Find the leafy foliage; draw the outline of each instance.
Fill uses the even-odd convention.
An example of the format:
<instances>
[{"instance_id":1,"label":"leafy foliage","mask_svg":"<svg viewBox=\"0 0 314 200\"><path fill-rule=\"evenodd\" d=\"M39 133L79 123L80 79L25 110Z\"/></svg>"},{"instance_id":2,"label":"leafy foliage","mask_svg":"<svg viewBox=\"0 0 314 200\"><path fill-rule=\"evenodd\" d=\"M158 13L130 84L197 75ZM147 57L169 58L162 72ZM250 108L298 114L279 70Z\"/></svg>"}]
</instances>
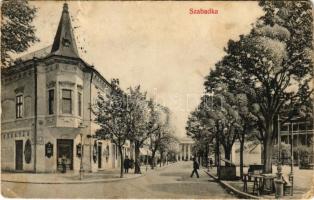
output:
<instances>
[{"instance_id":1,"label":"leafy foliage","mask_svg":"<svg viewBox=\"0 0 314 200\"><path fill-rule=\"evenodd\" d=\"M171 145L172 142L176 140L173 134L173 128L171 127L170 120L170 113L169 109L161 105L156 105L154 106L155 108L153 112L155 113L154 115L157 122L160 128L153 132L150 137L151 141L152 159L153 161L155 156L156 151L163 152L167 151ZM154 167L154 163L152 163L152 168Z\"/></svg>"},{"instance_id":2,"label":"leafy foliage","mask_svg":"<svg viewBox=\"0 0 314 200\"><path fill-rule=\"evenodd\" d=\"M194 111L189 118L187 131L197 139L204 126L212 127L210 120L219 121L220 127L217 122L215 131L219 133L219 140L223 145L226 134L222 132L221 127L242 132L240 141L244 142L243 133L258 130L258 139L264 144L264 163L266 172L271 171L271 158L274 138L276 137L276 121L279 116L286 116L280 121L281 125L295 116L311 117L309 115L313 109L310 104L313 88L309 85L313 79L313 65L312 61L313 47L313 26L312 9L309 1L269 1L263 0L259 2L265 13L255 24L249 34L240 36L238 41L230 40L225 50L226 54L216 65L215 69L211 71L205 82L206 92L214 92L216 97L221 99L221 110L215 109L215 101L213 101L213 111L207 112L201 107L204 101L200 104L201 112ZM233 126L226 127L229 123ZM203 118L208 121L205 124ZM202 112L206 114L201 117Z\"/></svg>"},{"instance_id":3,"label":"leafy foliage","mask_svg":"<svg viewBox=\"0 0 314 200\"><path fill-rule=\"evenodd\" d=\"M11 58L9 54L12 53L20 53L26 51L30 46L32 44L40 40L35 36L35 27L31 24L35 16L36 12L36 8L32 7L28 4L27 0L2 0L1 12L2 12L1 18L2 22L1 27L1 61L2 67L8 67Z\"/></svg>"},{"instance_id":4,"label":"leafy foliage","mask_svg":"<svg viewBox=\"0 0 314 200\"><path fill-rule=\"evenodd\" d=\"M93 108L93 112L96 117L95 119L96 123L100 125L100 129L97 130L96 134L99 138L106 139L110 139L118 148L120 152L121 158L121 169L120 176L123 177L123 167L122 148L126 141L129 137L128 125L129 123L128 112L127 95L123 92L119 86L119 80L112 80L111 85L111 92L103 94L99 93L96 103Z\"/></svg>"}]
</instances>

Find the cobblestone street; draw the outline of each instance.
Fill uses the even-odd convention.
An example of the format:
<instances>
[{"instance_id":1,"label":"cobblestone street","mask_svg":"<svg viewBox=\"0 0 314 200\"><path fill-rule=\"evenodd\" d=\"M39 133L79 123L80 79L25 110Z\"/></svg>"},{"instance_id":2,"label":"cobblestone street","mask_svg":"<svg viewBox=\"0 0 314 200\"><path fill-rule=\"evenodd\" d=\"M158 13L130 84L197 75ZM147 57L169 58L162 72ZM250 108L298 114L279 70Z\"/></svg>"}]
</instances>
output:
<instances>
[{"instance_id":1,"label":"cobblestone street","mask_svg":"<svg viewBox=\"0 0 314 200\"><path fill-rule=\"evenodd\" d=\"M189 177L192 169L192 162L179 162L147 173L147 174L139 178L115 182L99 183L77 184L32 184L16 183L2 182L2 194L6 197L18 197L22 196L26 198L201 198L234 198L224 190L201 170L199 170L200 175L199 179Z\"/></svg>"}]
</instances>

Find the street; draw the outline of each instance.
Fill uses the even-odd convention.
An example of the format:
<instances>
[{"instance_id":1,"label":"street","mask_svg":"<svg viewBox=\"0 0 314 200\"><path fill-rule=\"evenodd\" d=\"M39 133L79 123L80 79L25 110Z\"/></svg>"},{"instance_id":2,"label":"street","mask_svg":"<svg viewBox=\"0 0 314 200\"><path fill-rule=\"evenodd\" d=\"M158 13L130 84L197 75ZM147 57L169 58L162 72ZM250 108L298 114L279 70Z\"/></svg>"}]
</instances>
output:
<instances>
[{"instance_id":1,"label":"street","mask_svg":"<svg viewBox=\"0 0 314 200\"><path fill-rule=\"evenodd\" d=\"M139 178L115 182L82 184L34 184L14 183L2 182L2 195L6 197L42 198L187 198L191 199L198 198L235 198L224 190L215 182L202 171L204 170L199 170L200 177L198 180L194 175L193 179L189 177L192 169L192 162L179 162L150 172Z\"/></svg>"}]
</instances>

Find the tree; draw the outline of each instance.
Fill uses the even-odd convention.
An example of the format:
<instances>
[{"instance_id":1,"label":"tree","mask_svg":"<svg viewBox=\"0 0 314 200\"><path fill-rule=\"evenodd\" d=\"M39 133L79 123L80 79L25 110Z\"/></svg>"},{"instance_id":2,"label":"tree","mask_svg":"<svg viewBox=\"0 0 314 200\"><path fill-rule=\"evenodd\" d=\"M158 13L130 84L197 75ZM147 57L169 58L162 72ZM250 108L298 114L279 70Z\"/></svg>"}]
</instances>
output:
<instances>
[{"instance_id":1,"label":"tree","mask_svg":"<svg viewBox=\"0 0 314 200\"><path fill-rule=\"evenodd\" d=\"M243 172L243 162L244 142L247 140L255 140L255 134L254 134L257 123L257 119L252 113L253 108L249 103L247 96L244 92L239 85L243 84L243 81L245 81L245 77L241 75L241 73L230 66L238 65L240 63L236 63L237 60L232 59L231 55L225 55L221 61L216 64L216 68L211 72L207 79L205 83L205 88L207 92L213 91L217 88L221 87L222 83L226 90L234 96L233 109L239 114L238 127L237 138L240 143L240 175L242 178Z\"/></svg>"},{"instance_id":2,"label":"tree","mask_svg":"<svg viewBox=\"0 0 314 200\"><path fill-rule=\"evenodd\" d=\"M245 78L239 88L242 87L242 91L247 95L250 103L254 104L255 110L254 114L258 118L259 126L261 129L259 138L263 141L264 168L264 172L270 173L272 169L272 155L274 140L276 136L276 121L281 113L286 112L285 107L292 108L304 104L305 100L310 98L312 90L309 86L313 76L313 65L311 60L313 31L311 6L309 2L301 2L265 1L261 1L261 5L266 13L256 24L249 35L241 36L239 41L229 41L226 51L236 65L230 66L240 73ZM287 110L293 112L297 114L293 109Z\"/></svg>"},{"instance_id":3,"label":"tree","mask_svg":"<svg viewBox=\"0 0 314 200\"><path fill-rule=\"evenodd\" d=\"M26 0L2 0L1 13L2 11L1 20L1 60L2 68L7 67L9 65L11 58L9 54L12 53L20 53L26 51L30 46L32 44L40 40L35 36L35 27L31 24L35 16L37 10L35 7L31 7Z\"/></svg>"},{"instance_id":4,"label":"tree","mask_svg":"<svg viewBox=\"0 0 314 200\"><path fill-rule=\"evenodd\" d=\"M208 117L204 115L205 113L200 111L200 105L199 108L192 112L191 113L188 119L186 128L187 134L187 135L191 137L195 142L194 148L193 148L195 156L199 155L197 156L203 155L201 156L205 158L205 163L209 162L208 161L209 151L209 145L213 140L214 136L213 135L213 131L214 121L210 118L206 118ZM207 97L203 97L203 99L205 98ZM204 107L201 109L205 109Z\"/></svg>"},{"instance_id":5,"label":"tree","mask_svg":"<svg viewBox=\"0 0 314 200\"><path fill-rule=\"evenodd\" d=\"M222 95L218 95L219 99L224 99L220 110L215 110L214 116L216 117L215 126L218 133L218 137L217 139L219 140L221 145L223 146L225 155L225 159L230 160L232 148L235 141L237 139L237 135L241 126L240 123L240 117L238 112L235 107L235 96L231 93L224 91ZM228 163L226 163L226 167L227 166L231 165Z\"/></svg>"},{"instance_id":6,"label":"tree","mask_svg":"<svg viewBox=\"0 0 314 200\"><path fill-rule=\"evenodd\" d=\"M163 106L159 105L155 105L155 109L153 111L155 116L156 122L160 128L151 134L153 135L150 136L151 140L151 144L152 158L151 168L154 169L155 165L155 157L157 150L161 147L159 146L164 145L164 143L167 143L169 138L171 137L171 133L172 131L170 125L170 114L169 109Z\"/></svg>"},{"instance_id":7,"label":"tree","mask_svg":"<svg viewBox=\"0 0 314 200\"><path fill-rule=\"evenodd\" d=\"M244 94L238 94L236 95L238 107L237 109L240 116L240 120L241 128L238 134L238 139L240 143L240 177L244 176L243 175L244 159L244 145L245 141L249 141L256 140L255 134L252 133L256 132L257 119L251 112L252 108L248 103L247 96Z\"/></svg>"},{"instance_id":8,"label":"tree","mask_svg":"<svg viewBox=\"0 0 314 200\"><path fill-rule=\"evenodd\" d=\"M127 95L120 89L118 80L114 80L110 83L112 87L110 92L105 94L99 93L96 103L93 108L93 112L96 117L95 119L96 123L100 125L100 129L97 130L96 134L99 138L106 139L110 139L117 147L119 151L120 157L120 178L124 177L123 176L123 164L124 160L123 155L123 146L129 137L128 127L129 121L128 114Z\"/></svg>"},{"instance_id":9,"label":"tree","mask_svg":"<svg viewBox=\"0 0 314 200\"><path fill-rule=\"evenodd\" d=\"M216 148L217 148L216 153L218 153L220 145L223 147L225 155L225 159L230 160L231 156L232 147L237 137L238 131L240 126L239 121L240 118L235 106L236 106L236 102L235 97L232 93L228 92L225 84L222 83L217 85L213 84L209 86L216 96L212 96L212 101L210 101L207 95L206 95L201 98L201 102L196 112L192 113L193 115L189 118L188 123L187 129L189 132L189 134L194 133L194 138L199 138L199 141L210 137L204 137L204 134L207 134L212 137L216 139L217 143ZM216 78L216 74L213 70L209 77L209 80ZM230 163L226 163L227 167ZM218 158L218 155L215 157Z\"/></svg>"},{"instance_id":10,"label":"tree","mask_svg":"<svg viewBox=\"0 0 314 200\"><path fill-rule=\"evenodd\" d=\"M134 88L130 87L128 97L128 107L129 111L128 114L130 121L129 125L130 139L134 142L135 148L135 169L134 173L139 174L141 173L140 166L140 149L144 144L150 137L154 132L159 130L160 126L155 115L154 110L154 104L152 100L148 100L145 92L140 91L140 85Z\"/></svg>"},{"instance_id":11,"label":"tree","mask_svg":"<svg viewBox=\"0 0 314 200\"><path fill-rule=\"evenodd\" d=\"M165 161L165 160L164 156L166 152L167 153L166 158L168 155L168 151L170 151L172 150L171 146L176 145L174 144L178 141L177 140L170 132L166 132L168 133L164 134L160 141L160 142L157 149L159 151L160 155L160 167L163 161Z\"/></svg>"}]
</instances>

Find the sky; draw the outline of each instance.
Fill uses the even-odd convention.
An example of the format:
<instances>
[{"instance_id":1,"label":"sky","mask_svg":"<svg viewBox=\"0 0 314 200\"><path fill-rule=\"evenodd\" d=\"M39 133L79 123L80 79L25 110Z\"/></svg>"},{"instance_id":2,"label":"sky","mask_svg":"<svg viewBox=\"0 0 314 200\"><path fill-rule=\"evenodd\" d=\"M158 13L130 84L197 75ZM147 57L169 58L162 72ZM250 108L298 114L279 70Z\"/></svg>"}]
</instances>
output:
<instances>
[{"instance_id":1,"label":"sky","mask_svg":"<svg viewBox=\"0 0 314 200\"><path fill-rule=\"evenodd\" d=\"M80 56L87 62L92 65L109 81L113 78L119 78L121 87L125 89L139 85L147 92L149 97L154 98L156 102L167 106L171 110L173 123L176 129L176 135L180 137L186 137L185 127L189 113L196 108L204 89L203 84L206 76L216 63L224 54L223 50L229 39L237 40L241 34L249 33L252 24L264 13L255 1L225 2L221 1L201 2L182 2L174 1L156 2L148 1L132 2L68 1L69 8L77 44L80 49ZM51 45L61 16L63 1L34 1L30 3L39 9L33 23L36 28L36 34L40 41L32 46L26 53ZM219 14L195 15L189 14L191 9L217 9Z\"/></svg>"}]
</instances>

